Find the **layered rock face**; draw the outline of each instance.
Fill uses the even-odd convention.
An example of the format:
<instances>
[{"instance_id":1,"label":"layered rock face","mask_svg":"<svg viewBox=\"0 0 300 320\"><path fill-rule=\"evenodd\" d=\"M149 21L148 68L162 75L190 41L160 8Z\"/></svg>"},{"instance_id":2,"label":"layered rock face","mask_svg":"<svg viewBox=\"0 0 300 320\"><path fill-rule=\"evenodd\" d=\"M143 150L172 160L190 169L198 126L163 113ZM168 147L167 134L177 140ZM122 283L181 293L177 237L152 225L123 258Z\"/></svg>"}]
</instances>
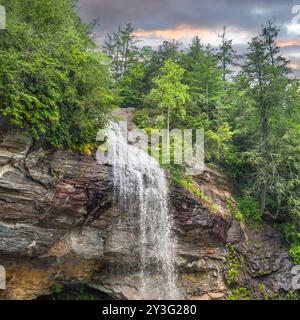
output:
<instances>
[{"instance_id":1,"label":"layered rock face","mask_svg":"<svg viewBox=\"0 0 300 320\"><path fill-rule=\"evenodd\" d=\"M117 209L113 204L113 189L111 168L97 163L94 157L64 150L45 149L34 143L30 137L18 130L2 126L0 142L0 264L7 269L7 289L0 291L0 298L5 299L34 299L40 296L51 294L53 283L82 283L104 292L117 299L139 299L137 293L140 282L138 270L139 259L134 235L136 228L134 221L128 217L128 213ZM287 292L291 289L291 270L293 266L290 260L280 232L266 225L257 229L247 227L234 220L228 212L226 202L231 196L231 190L225 176L208 168L195 182L211 197L219 209L217 213L188 190L178 185L171 185L170 190L170 207L175 220L175 230L178 240L177 259L178 285L186 299L225 299L231 291L228 279L228 270L233 267L230 261L233 253L229 254L226 244L230 243L238 262L236 276L231 280L235 286L249 288L259 298L265 298L266 294L270 296L276 293ZM261 293L257 288L264 288ZM157 279L153 278L153 286Z\"/></svg>"}]
</instances>

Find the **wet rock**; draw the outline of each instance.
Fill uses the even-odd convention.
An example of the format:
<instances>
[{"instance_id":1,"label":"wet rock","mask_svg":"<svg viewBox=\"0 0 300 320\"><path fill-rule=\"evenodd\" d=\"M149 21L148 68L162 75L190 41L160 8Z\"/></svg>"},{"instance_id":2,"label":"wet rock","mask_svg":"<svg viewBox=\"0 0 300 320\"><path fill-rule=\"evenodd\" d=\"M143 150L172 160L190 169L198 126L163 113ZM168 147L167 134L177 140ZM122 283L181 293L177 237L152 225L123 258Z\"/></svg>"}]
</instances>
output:
<instances>
[{"instance_id":1,"label":"wet rock","mask_svg":"<svg viewBox=\"0 0 300 320\"><path fill-rule=\"evenodd\" d=\"M0 152L0 264L6 267L8 276L7 281L7 290L0 293L0 297L7 299L31 299L50 294L54 283L62 281L66 283L81 282L119 299L138 299L137 294L141 279L139 271L139 245L136 241L137 225L136 219L128 217L127 213L113 206L113 193L111 167L97 164L95 157L83 155L77 152L49 149L34 145L27 135L7 127L1 127ZM172 185L170 191L170 208L175 220L175 232L178 238L177 259L178 285L186 298L193 299L224 299L231 292L226 280L226 271L228 267L228 254L226 250L226 243L232 243L241 264L237 281L239 286L248 288L254 292L262 282L270 296L279 291L289 291L291 287L291 273L292 265L281 233L268 225L263 226L258 230L248 228L233 219L229 213L226 202L231 196L231 187L225 175L207 168L203 174L195 179L198 184L213 200L222 209L220 213L215 213L190 191L178 185ZM153 275L148 279L153 285L153 292L149 292L149 298L156 298L155 283L159 280Z\"/></svg>"}]
</instances>

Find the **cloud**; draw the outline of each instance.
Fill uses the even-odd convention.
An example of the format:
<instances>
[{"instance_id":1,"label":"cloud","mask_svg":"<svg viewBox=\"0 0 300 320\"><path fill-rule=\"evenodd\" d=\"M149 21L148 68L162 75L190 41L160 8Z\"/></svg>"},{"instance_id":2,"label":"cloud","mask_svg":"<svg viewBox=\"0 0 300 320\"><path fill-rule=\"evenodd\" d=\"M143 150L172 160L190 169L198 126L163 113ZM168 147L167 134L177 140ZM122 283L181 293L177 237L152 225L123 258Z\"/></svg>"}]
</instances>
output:
<instances>
[{"instance_id":1,"label":"cloud","mask_svg":"<svg viewBox=\"0 0 300 320\"><path fill-rule=\"evenodd\" d=\"M272 0L272 3L268 0L215 0L213 1L203 0L113 0L109 1L105 0L79 0L79 9L84 19L90 21L99 17L101 23L100 27L102 31L106 32L116 27L120 24L131 22L138 28L142 28L146 30L157 29L168 29L173 28L181 24L189 24L195 27L207 28L216 27L224 25L237 25L243 28L255 29L268 18L276 17L279 23L290 21L292 17L291 9L295 1L289 0Z\"/></svg>"},{"instance_id":2,"label":"cloud","mask_svg":"<svg viewBox=\"0 0 300 320\"><path fill-rule=\"evenodd\" d=\"M295 39L283 38L278 41L278 45L281 47L285 47L298 46L300 45L300 37L299 39Z\"/></svg>"},{"instance_id":3,"label":"cloud","mask_svg":"<svg viewBox=\"0 0 300 320\"><path fill-rule=\"evenodd\" d=\"M190 42L194 36L198 36L204 44L210 44L216 47L220 42L219 36L222 32L222 29L216 29L218 30L193 27L192 25L185 24L181 24L171 29L160 29L146 30L141 28L136 30L135 35L141 39L145 42L150 39L157 40L170 40L174 39L186 43ZM227 30L228 37L232 39L234 44L237 45L245 44L253 35L252 33L246 30L242 30L236 27L229 27Z\"/></svg>"},{"instance_id":4,"label":"cloud","mask_svg":"<svg viewBox=\"0 0 300 320\"><path fill-rule=\"evenodd\" d=\"M300 64L298 63L299 64L295 63L290 63L289 65L292 69L296 69L296 70L300 68Z\"/></svg>"},{"instance_id":5,"label":"cloud","mask_svg":"<svg viewBox=\"0 0 300 320\"><path fill-rule=\"evenodd\" d=\"M120 25L130 22L135 26L137 35L141 38L141 44L156 46L164 40L176 39L188 44L193 36L198 35L204 43L219 44L218 35L224 25L228 26L228 34L237 48L244 50L254 34L259 32L263 23L273 18L276 23L282 26L279 43L282 48L292 47L294 48L300 45L300 31L292 23L294 15L292 11L293 6L297 4L298 0L206 0L99 0L79 0L78 9L84 21L90 22L98 18L100 23L95 30L97 42L102 43L107 33L115 29ZM294 61L295 57L291 57L295 66L299 63Z\"/></svg>"}]
</instances>

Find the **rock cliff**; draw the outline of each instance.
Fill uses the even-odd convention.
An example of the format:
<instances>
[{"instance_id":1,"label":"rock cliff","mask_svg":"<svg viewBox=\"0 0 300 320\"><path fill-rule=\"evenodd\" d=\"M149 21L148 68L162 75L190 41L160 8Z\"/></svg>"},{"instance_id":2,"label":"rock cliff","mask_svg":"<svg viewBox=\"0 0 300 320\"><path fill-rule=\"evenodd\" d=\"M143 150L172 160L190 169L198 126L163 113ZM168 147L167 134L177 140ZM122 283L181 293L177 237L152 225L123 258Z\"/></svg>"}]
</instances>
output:
<instances>
[{"instance_id":1,"label":"rock cliff","mask_svg":"<svg viewBox=\"0 0 300 320\"><path fill-rule=\"evenodd\" d=\"M134 224L127 214L113 207L113 193L111 167L97 164L94 157L70 151L46 148L32 141L31 137L16 129L9 127L1 126L0 151L0 265L5 266L7 273L7 290L0 291L0 298L5 299L32 299L51 294L54 283L71 283L84 284L108 294L112 297L130 299L138 298L137 291L139 280L137 269L138 260L134 244ZM231 195L231 187L224 175L216 171L207 168L205 172L195 180L203 191L211 197L219 209L217 213L208 206L190 191L174 183L170 188L170 200L171 210L175 220L175 231L178 237L177 267L179 272L179 286L187 299L225 299L230 293L232 287L249 289L252 298L261 299L287 293L291 288L291 273L292 265L281 233L268 225L250 228L233 219L226 206L226 201Z\"/></svg>"}]
</instances>

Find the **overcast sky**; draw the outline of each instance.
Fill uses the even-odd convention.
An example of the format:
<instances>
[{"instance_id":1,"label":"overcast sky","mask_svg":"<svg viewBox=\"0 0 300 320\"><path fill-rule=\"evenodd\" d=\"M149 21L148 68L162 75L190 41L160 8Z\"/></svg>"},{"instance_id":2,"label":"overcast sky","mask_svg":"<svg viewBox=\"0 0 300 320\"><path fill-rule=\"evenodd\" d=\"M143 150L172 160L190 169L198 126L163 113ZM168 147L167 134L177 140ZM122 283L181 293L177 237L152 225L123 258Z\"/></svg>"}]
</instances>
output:
<instances>
[{"instance_id":1,"label":"overcast sky","mask_svg":"<svg viewBox=\"0 0 300 320\"><path fill-rule=\"evenodd\" d=\"M219 40L217 35L225 24L228 28L228 34L237 48L243 51L252 36L258 33L261 25L268 19L274 19L281 27L281 32L279 42L285 56L291 60L291 65L300 76L300 14L299 18L299 27L293 19L297 14L292 12L292 8L298 4L300 13L300 0L173 0L79 0L78 7L83 20L89 23L98 18L99 24L95 30L97 42L101 44L107 33L113 31L121 24L132 23L136 29L136 34L142 39L142 44L156 46L164 40L176 39L188 44L193 36L197 35L206 43L218 45Z\"/></svg>"}]
</instances>

